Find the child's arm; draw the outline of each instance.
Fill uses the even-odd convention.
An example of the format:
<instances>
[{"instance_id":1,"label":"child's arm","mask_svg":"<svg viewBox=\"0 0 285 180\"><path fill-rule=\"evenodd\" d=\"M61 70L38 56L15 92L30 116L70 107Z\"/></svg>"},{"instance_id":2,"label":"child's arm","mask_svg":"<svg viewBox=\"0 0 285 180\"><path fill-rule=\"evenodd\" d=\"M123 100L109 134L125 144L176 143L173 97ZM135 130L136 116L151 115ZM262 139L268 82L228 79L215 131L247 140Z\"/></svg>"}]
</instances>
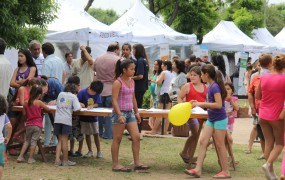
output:
<instances>
[{"instance_id":1,"label":"child's arm","mask_svg":"<svg viewBox=\"0 0 285 180\"><path fill-rule=\"evenodd\" d=\"M233 100L235 99L231 98L230 101L231 106L232 104L233 110L238 111L239 109L238 102L237 104L237 99Z\"/></svg>"},{"instance_id":2,"label":"child's arm","mask_svg":"<svg viewBox=\"0 0 285 180\"><path fill-rule=\"evenodd\" d=\"M189 87L189 83L185 84L184 84L181 89L178 95L177 100L178 103L182 103L184 98L185 98L186 94L188 94L190 86Z\"/></svg>"},{"instance_id":3,"label":"child's arm","mask_svg":"<svg viewBox=\"0 0 285 180\"><path fill-rule=\"evenodd\" d=\"M112 90L112 103L114 110L114 111L119 117L118 119L120 123L124 123L125 122L125 118L122 114L122 112L121 112L119 107L118 100L119 91L121 87L121 83L117 80L113 83Z\"/></svg>"},{"instance_id":4,"label":"child's arm","mask_svg":"<svg viewBox=\"0 0 285 180\"><path fill-rule=\"evenodd\" d=\"M96 103L92 104L94 105L90 105L86 108L89 109L95 108L100 106L98 105L100 104Z\"/></svg>"},{"instance_id":5,"label":"child's arm","mask_svg":"<svg viewBox=\"0 0 285 180\"><path fill-rule=\"evenodd\" d=\"M215 93L214 96L215 102L199 102L195 100L192 100L191 102L194 107L198 106L202 108L217 109L221 109L222 107L222 98L220 93Z\"/></svg>"},{"instance_id":6,"label":"child's arm","mask_svg":"<svg viewBox=\"0 0 285 180\"><path fill-rule=\"evenodd\" d=\"M133 108L135 115L136 118L138 123L140 124L141 123L141 119L140 115L138 111L137 102L135 97L135 93L133 93Z\"/></svg>"},{"instance_id":7,"label":"child's arm","mask_svg":"<svg viewBox=\"0 0 285 180\"><path fill-rule=\"evenodd\" d=\"M10 122L5 125L6 126L7 134L4 140L4 144L8 144L9 141L11 137L12 131L12 126Z\"/></svg>"},{"instance_id":8,"label":"child's arm","mask_svg":"<svg viewBox=\"0 0 285 180\"><path fill-rule=\"evenodd\" d=\"M45 103L39 100L37 100L38 105L46 112L50 112L51 110Z\"/></svg>"}]
</instances>

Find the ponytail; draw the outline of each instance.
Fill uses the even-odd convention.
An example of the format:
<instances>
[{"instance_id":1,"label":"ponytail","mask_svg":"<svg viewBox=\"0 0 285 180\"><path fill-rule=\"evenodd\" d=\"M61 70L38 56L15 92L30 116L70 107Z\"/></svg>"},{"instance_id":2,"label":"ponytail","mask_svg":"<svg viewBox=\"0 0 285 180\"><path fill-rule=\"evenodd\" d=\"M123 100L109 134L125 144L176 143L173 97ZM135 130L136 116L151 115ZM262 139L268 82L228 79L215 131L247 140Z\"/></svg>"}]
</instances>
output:
<instances>
[{"instance_id":1,"label":"ponytail","mask_svg":"<svg viewBox=\"0 0 285 180\"><path fill-rule=\"evenodd\" d=\"M122 73L120 66L121 66L121 62L119 59L116 64L115 71L115 79L117 79Z\"/></svg>"},{"instance_id":2,"label":"ponytail","mask_svg":"<svg viewBox=\"0 0 285 180\"><path fill-rule=\"evenodd\" d=\"M223 77L223 76L220 70L216 70L215 82L218 84L221 90L221 96L223 101L224 101L227 95L227 91L226 91L224 82Z\"/></svg>"},{"instance_id":3,"label":"ponytail","mask_svg":"<svg viewBox=\"0 0 285 180\"><path fill-rule=\"evenodd\" d=\"M32 86L32 87L29 94L30 94L30 97L28 101L28 106L31 107L36 99L42 94L42 87L38 85L36 85Z\"/></svg>"},{"instance_id":4,"label":"ponytail","mask_svg":"<svg viewBox=\"0 0 285 180\"><path fill-rule=\"evenodd\" d=\"M124 61L118 60L116 64L115 73L115 79L117 79L122 73L123 75L123 69L128 69L128 68L130 65L131 64L135 63L134 62L130 60L122 60Z\"/></svg>"},{"instance_id":5,"label":"ponytail","mask_svg":"<svg viewBox=\"0 0 285 180\"><path fill-rule=\"evenodd\" d=\"M214 66L210 64L206 64L201 67L201 70L204 74L207 73L209 77L215 81L219 86L221 90L221 95L223 101L226 98L227 94L227 92L225 88L223 77L222 73L218 70L217 69L216 71Z\"/></svg>"}]
</instances>

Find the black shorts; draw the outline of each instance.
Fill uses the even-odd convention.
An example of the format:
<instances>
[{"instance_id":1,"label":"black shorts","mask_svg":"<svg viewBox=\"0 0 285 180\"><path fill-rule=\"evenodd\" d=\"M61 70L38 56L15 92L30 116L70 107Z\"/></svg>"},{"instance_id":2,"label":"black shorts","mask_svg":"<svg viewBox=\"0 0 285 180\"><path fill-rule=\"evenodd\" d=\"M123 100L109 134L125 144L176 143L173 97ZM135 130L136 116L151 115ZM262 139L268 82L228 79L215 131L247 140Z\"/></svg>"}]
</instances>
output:
<instances>
[{"instance_id":1,"label":"black shorts","mask_svg":"<svg viewBox=\"0 0 285 180\"><path fill-rule=\"evenodd\" d=\"M54 135L67 135L72 134L72 126L67 125L65 124L55 123L54 126Z\"/></svg>"},{"instance_id":2,"label":"black shorts","mask_svg":"<svg viewBox=\"0 0 285 180\"><path fill-rule=\"evenodd\" d=\"M264 141L265 140L264 137L262 129L260 125L261 124L257 124L256 126L257 130L257 135L259 138L259 139Z\"/></svg>"},{"instance_id":3,"label":"black shorts","mask_svg":"<svg viewBox=\"0 0 285 180\"><path fill-rule=\"evenodd\" d=\"M163 95L160 95L159 99L159 103L165 104L164 103L166 104L171 103L170 97L168 93L164 93Z\"/></svg>"}]
</instances>

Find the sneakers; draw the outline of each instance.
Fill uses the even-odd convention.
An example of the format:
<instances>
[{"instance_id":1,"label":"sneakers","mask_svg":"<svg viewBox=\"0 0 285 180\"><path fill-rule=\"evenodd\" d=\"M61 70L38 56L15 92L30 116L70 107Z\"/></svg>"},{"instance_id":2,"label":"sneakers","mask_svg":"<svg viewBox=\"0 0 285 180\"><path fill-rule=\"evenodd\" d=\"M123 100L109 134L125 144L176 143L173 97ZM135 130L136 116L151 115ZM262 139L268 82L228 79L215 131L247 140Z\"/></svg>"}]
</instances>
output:
<instances>
[{"instance_id":1,"label":"sneakers","mask_svg":"<svg viewBox=\"0 0 285 180\"><path fill-rule=\"evenodd\" d=\"M103 158L103 154L101 152L97 152L96 158Z\"/></svg>"},{"instance_id":2,"label":"sneakers","mask_svg":"<svg viewBox=\"0 0 285 180\"><path fill-rule=\"evenodd\" d=\"M76 165L76 162L74 162L67 160L69 161L63 162L62 161L62 166L72 166Z\"/></svg>"},{"instance_id":3,"label":"sneakers","mask_svg":"<svg viewBox=\"0 0 285 180\"><path fill-rule=\"evenodd\" d=\"M32 164L36 162L37 161L33 158L29 158L27 162L28 164Z\"/></svg>"},{"instance_id":4,"label":"sneakers","mask_svg":"<svg viewBox=\"0 0 285 180\"><path fill-rule=\"evenodd\" d=\"M17 163L22 163L26 161L24 157L20 157L20 155L17 159Z\"/></svg>"},{"instance_id":5,"label":"sneakers","mask_svg":"<svg viewBox=\"0 0 285 180\"><path fill-rule=\"evenodd\" d=\"M61 166L62 164L62 162L60 161L57 162L56 160L54 164L56 166Z\"/></svg>"},{"instance_id":6,"label":"sneakers","mask_svg":"<svg viewBox=\"0 0 285 180\"><path fill-rule=\"evenodd\" d=\"M89 158L94 156L92 151L89 151L86 155L82 156L85 158Z\"/></svg>"}]
</instances>

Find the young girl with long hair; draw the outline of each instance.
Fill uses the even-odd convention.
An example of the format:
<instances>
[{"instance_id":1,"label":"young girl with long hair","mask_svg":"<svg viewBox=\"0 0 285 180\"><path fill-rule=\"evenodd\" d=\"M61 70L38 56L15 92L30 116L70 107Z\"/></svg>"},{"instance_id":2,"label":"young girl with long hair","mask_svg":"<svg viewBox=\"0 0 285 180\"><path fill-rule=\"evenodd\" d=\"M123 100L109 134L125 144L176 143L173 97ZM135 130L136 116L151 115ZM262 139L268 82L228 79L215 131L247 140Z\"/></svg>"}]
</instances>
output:
<instances>
[{"instance_id":1,"label":"young girl with long hair","mask_svg":"<svg viewBox=\"0 0 285 180\"><path fill-rule=\"evenodd\" d=\"M117 61L115 72L115 81L112 88L112 103L114 108L112 113L111 118L113 125L113 140L111 148L112 158L112 170L115 172L130 172L132 169L125 167L119 163L118 157L119 155L119 148L124 130L126 127L130 134L132 141L132 146L134 162L134 170L144 170L149 169L149 167L141 164L139 159L140 141L140 136L137 124L137 122L140 123L141 119L139 114L136 100L134 92L134 82L132 78L134 74L135 70L135 66L133 62L134 61L126 60L121 61Z\"/></svg>"},{"instance_id":2,"label":"young girl with long hair","mask_svg":"<svg viewBox=\"0 0 285 180\"><path fill-rule=\"evenodd\" d=\"M47 112L51 110L39 99L40 99L42 95L42 87L38 85L33 85L30 91L30 96L29 100L27 104L24 104L23 115L26 116L26 138L21 150L20 154L17 160L18 163L25 162L24 154L30 146L30 151L28 161L26 161L30 164L36 162L33 157L36 147L38 139L39 140L43 126L42 121L42 109L43 109Z\"/></svg>"},{"instance_id":3,"label":"young girl with long hair","mask_svg":"<svg viewBox=\"0 0 285 180\"><path fill-rule=\"evenodd\" d=\"M206 153L209 140L213 136L215 140L216 148L220 161L221 169L222 171L212 177L215 178L230 178L228 170L227 157L227 153L225 145L225 137L227 130L228 117L226 112L225 107L224 101L227 95L227 94L221 72L215 69L214 65L206 64L208 65L203 65L201 69L202 73L202 80L208 83L207 94L206 102L199 102L196 100L191 101L193 107L198 106L203 108L207 108L208 114L208 120L207 120L200 138L200 146L198 155L197 164L195 169L185 170L186 174L196 177L200 177L202 173L202 167Z\"/></svg>"},{"instance_id":4,"label":"young girl with long hair","mask_svg":"<svg viewBox=\"0 0 285 180\"><path fill-rule=\"evenodd\" d=\"M10 82L10 86L18 89L19 88L24 85L26 81L38 76L37 68L35 64L31 54L29 50L21 49L18 52L18 66L14 71L14 73Z\"/></svg>"},{"instance_id":5,"label":"young girl with long hair","mask_svg":"<svg viewBox=\"0 0 285 180\"><path fill-rule=\"evenodd\" d=\"M194 66L194 67L190 69L186 76L192 81L183 85L177 99L178 103L182 103L184 98L186 97L186 102L190 102L192 100L196 100L199 102L204 102L206 99L206 85L201 82L201 71L200 66ZM196 161L193 158L195 151L195 147L196 149L195 143L197 142L199 134L198 135L199 127L199 120L196 118L190 118L188 122L189 127L191 132L191 137L190 135L185 143L183 150L180 154L181 157L184 162L187 163L191 162L192 163Z\"/></svg>"}]
</instances>

